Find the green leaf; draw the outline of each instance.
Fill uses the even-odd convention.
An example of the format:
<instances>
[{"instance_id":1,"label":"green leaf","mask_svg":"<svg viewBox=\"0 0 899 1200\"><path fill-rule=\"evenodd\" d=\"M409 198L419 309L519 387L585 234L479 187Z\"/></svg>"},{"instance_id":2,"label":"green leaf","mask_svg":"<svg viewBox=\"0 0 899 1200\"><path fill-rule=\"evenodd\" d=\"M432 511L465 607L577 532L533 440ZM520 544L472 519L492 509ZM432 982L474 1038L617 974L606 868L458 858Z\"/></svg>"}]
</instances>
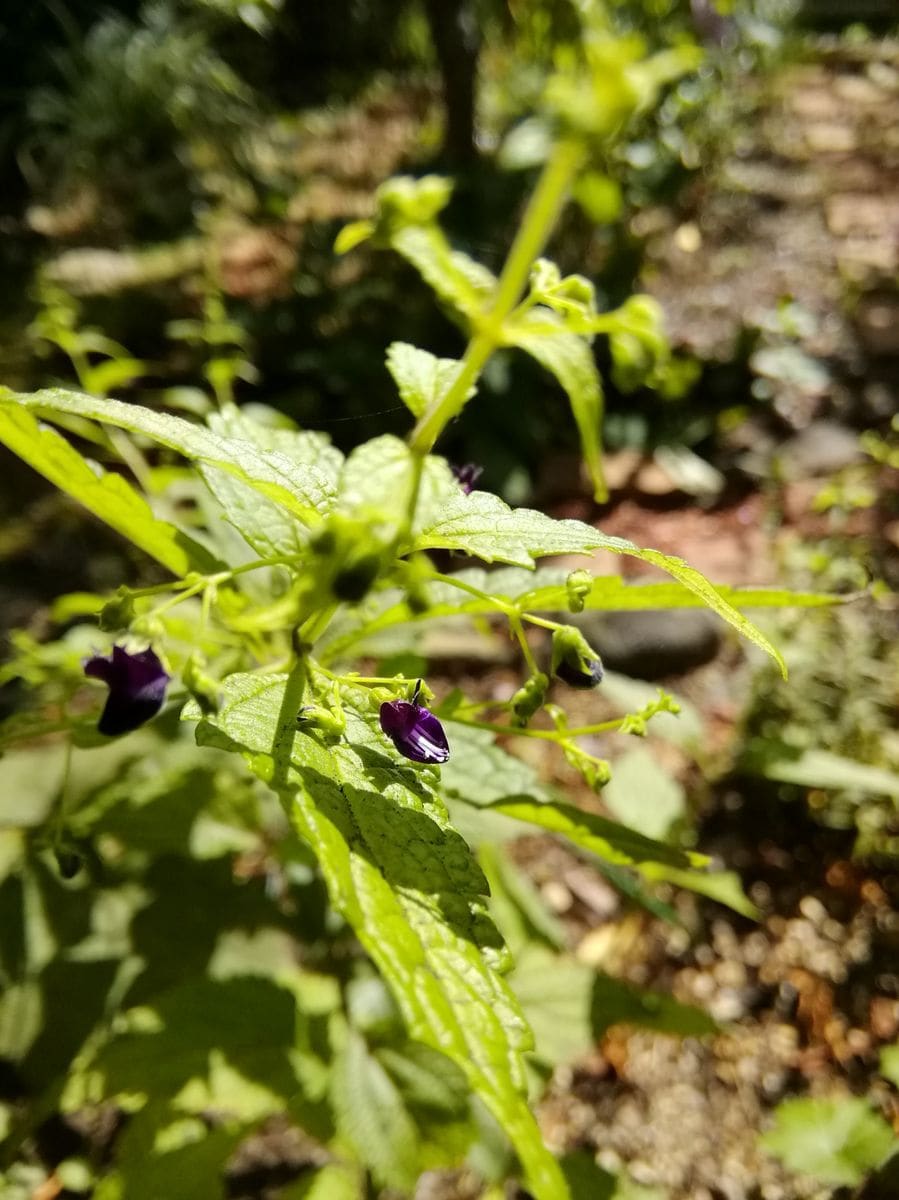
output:
<instances>
[{"instance_id":1,"label":"green leaf","mask_svg":"<svg viewBox=\"0 0 899 1200\"><path fill-rule=\"evenodd\" d=\"M536 802L552 800L553 793L541 782L535 768L497 745L494 735L487 730L475 729L456 723L450 717L445 720L453 753L441 769L441 789L444 794L457 797L470 805L489 806L507 797L527 795Z\"/></svg>"},{"instance_id":2,"label":"green leaf","mask_svg":"<svg viewBox=\"0 0 899 1200\"><path fill-rule=\"evenodd\" d=\"M701 1037L719 1032L717 1024L707 1013L697 1007L676 1001L669 995L640 988L599 972L594 975L591 1002L591 1020L594 1038L599 1039L613 1025L626 1024L674 1036Z\"/></svg>"},{"instance_id":3,"label":"green leaf","mask_svg":"<svg viewBox=\"0 0 899 1200\"><path fill-rule=\"evenodd\" d=\"M219 980L196 977L161 994L149 1005L122 1015L121 1029L85 1068L87 1076L72 1078L63 1106L70 1111L82 1101L82 1087L91 1095L107 1098L143 1096L169 1101L174 1111L200 1114L214 1107L239 1120L254 1121L281 1110L301 1087L291 1056L298 1039L298 1027L302 1025L294 993L266 978L250 976Z\"/></svg>"},{"instance_id":4,"label":"green leaf","mask_svg":"<svg viewBox=\"0 0 899 1200\"><path fill-rule=\"evenodd\" d=\"M626 582L621 576L597 576L584 599L586 609L621 611L652 609L694 608L705 602L694 588L684 583L666 581L638 584ZM739 610L751 608L821 607L844 603L844 597L819 593L798 592L777 588L744 588L715 584L713 588L720 598ZM567 593L564 581L565 572L551 567L543 568L533 577L530 588L526 576L522 581L523 590L515 597L519 607L527 611L564 611L567 607ZM550 582L552 572L562 577L556 582Z\"/></svg>"},{"instance_id":5,"label":"green leaf","mask_svg":"<svg viewBox=\"0 0 899 1200\"><path fill-rule=\"evenodd\" d=\"M576 333L564 332L562 319L543 307L528 313L521 320L504 326L504 339L524 350L554 376L567 394L578 430L584 457L594 489L594 498L601 503L607 499L608 493L603 474L601 435L603 408L602 384L589 341ZM558 322L561 330L555 334L529 331L528 323L534 319L541 323Z\"/></svg>"},{"instance_id":6,"label":"green leaf","mask_svg":"<svg viewBox=\"0 0 899 1200\"><path fill-rule=\"evenodd\" d=\"M300 1178L279 1191L279 1200L365 1200L367 1191L363 1168L356 1164L332 1162L313 1172L304 1172Z\"/></svg>"},{"instance_id":7,"label":"green leaf","mask_svg":"<svg viewBox=\"0 0 899 1200\"><path fill-rule=\"evenodd\" d=\"M368 1166L381 1185L407 1191L413 1190L419 1171L416 1126L405 1106L399 1090L384 1067L370 1051L363 1037L350 1028L334 1059L331 1086L331 1096L338 1132L351 1146L360 1160Z\"/></svg>"},{"instance_id":8,"label":"green leaf","mask_svg":"<svg viewBox=\"0 0 899 1200\"><path fill-rule=\"evenodd\" d=\"M142 435L195 461L221 469L287 509L302 521L317 523L321 506L330 494L331 484L327 474L315 466L296 464L280 450L261 450L248 441L225 439L210 431L179 418L113 400L105 400L62 389L49 389L29 394L18 394L0 388L0 410L13 412L24 407L45 414L68 414L111 425Z\"/></svg>"},{"instance_id":9,"label":"green leaf","mask_svg":"<svg viewBox=\"0 0 899 1200\"><path fill-rule=\"evenodd\" d=\"M210 1129L196 1117L171 1121L163 1106L149 1106L131 1119L116 1145L116 1169L102 1178L93 1193L94 1200L157 1200L164 1196L168 1200L195 1200L200 1195L206 1200L224 1200L227 1194L225 1172L227 1161L247 1131L239 1127L229 1126Z\"/></svg>"},{"instance_id":10,"label":"green leaf","mask_svg":"<svg viewBox=\"0 0 899 1200\"><path fill-rule=\"evenodd\" d=\"M525 1077L522 1056L531 1038L513 995L493 964L503 962L503 947L479 900L487 885L467 846L449 825L445 810L434 789L436 772L411 768L384 740L364 690L345 689L346 740L330 746L317 732L296 730L296 715L303 701L302 676L231 675L224 683L224 702L218 713L204 717L197 734L201 742L242 750L254 770L278 792L296 829L318 858L334 907L352 927L393 992L411 1037L449 1056L513 1140L537 1200L564 1200L566 1193L557 1164L544 1147L523 1095ZM200 716L196 707L188 707L187 717Z\"/></svg>"},{"instance_id":11,"label":"green leaf","mask_svg":"<svg viewBox=\"0 0 899 1200\"><path fill-rule=\"evenodd\" d=\"M48 480L178 576L183 576L193 569L208 571L215 569L217 563L206 550L174 526L155 517L143 497L120 475L105 472L98 466L89 463L56 431L41 426L32 414L20 406L0 402L0 441Z\"/></svg>"},{"instance_id":12,"label":"green leaf","mask_svg":"<svg viewBox=\"0 0 899 1200\"><path fill-rule=\"evenodd\" d=\"M492 600L473 596L448 583L432 582L427 585L429 606L424 613L412 612L400 591L387 590L371 596L352 618L334 625L324 639L330 654L336 654L370 636L398 625L443 616L493 614L497 609ZM489 570L473 567L455 572L453 577L502 600L515 603L522 612L558 612L567 610L568 594L564 582L570 570L553 566L541 566L535 571L518 567ZM705 607L706 603L695 590L674 581L643 584L627 584L620 576L596 576L586 597L585 608L609 611ZM817 607L842 603L843 597L816 593L791 592L783 589L743 589L713 584L719 596L738 610L755 607ZM435 504L443 493L435 491Z\"/></svg>"},{"instance_id":13,"label":"green leaf","mask_svg":"<svg viewBox=\"0 0 899 1200\"><path fill-rule=\"evenodd\" d=\"M415 1108L430 1110L446 1117L460 1117L468 1110L469 1092L464 1074L445 1056L420 1043L406 1042L400 1050L390 1046L380 1047L376 1052L378 1059L391 1075L402 1093L405 1102Z\"/></svg>"},{"instance_id":14,"label":"green leaf","mask_svg":"<svg viewBox=\"0 0 899 1200\"><path fill-rule=\"evenodd\" d=\"M812 788L853 790L899 798L899 774L886 769L858 762L824 749L807 749L799 751L792 758L788 752L789 748L779 744L767 749L757 750L753 747L745 762L745 768L768 779Z\"/></svg>"},{"instance_id":15,"label":"green leaf","mask_svg":"<svg viewBox=\"0 0 899 1200\"><path fill-rule=\"evenodd\" d=\"M899 1042L882 1050L880 1056L880 1073L896 1087L899 1088Z\"/></svg>"},{"instance_id":16,"label":"green leaf","mask_svg":"<svg viewBox=\"0 0 899 1200\"><path fill-rule=\"evenodd\" d=\"M415 541L415 549L444 549L461 551L488 562L498 561L533 568L535 558L543 555L588 553L599 548L611 548L606 544L619 539L610 539L588 525L576 520L556 520L532 509L512 509L492 493L476 491L467 496L457 488L456 493L419 533Z\"/></svg>"},{"instance_id":17,"label":"green leaf","mask_svg":"<svg viewBox=\"0 0 899 1200\"><path fill-rule=\"evenodd\" d=\"M674 823L685 815L685 794L682 785L663 769L651 751L641 746L616 759L612 778L603 790L603 801L615 817L650 838L666 839Z\"/></svg>"},{"instance_id":18,"label":"green leaf","mask_svg":"<svg viewBox=\"0 0 899 1200\"><path fill-rule=\"evenodd\" d=\"M414 267L439 298L471 321L483 311L491 299L496 285L495 277L484 267L463 253L452 249L441 229L435 224L421 224L402 227L393 232L389 239L390 245Z\"/></svg>"},{"instance_id":19,"label":"green leaf","mask_svg":"<svg viewBox=\"0 0 899 1200\"><path fill-rule=\"evenodd\" d=\"M896 1152L899 1142L889 1124L862 1099L848 1096L822 1099L803 1098L785 1101L775 1109L775 1127L760 1138L760 1145L792 1170L810 1175L829 1185L852 1187L860 1185L869 1172L879 1167Z\"/></svg>"},{"instance_id":20,"label":"green leaf","mask_svg":"<svg viewBox=\"0 0 899 1200\"><path fill-rule=\"evenodd\" d=\"M458 376L462 366L458 360L439 358L426 351L404 342L394 342L387 349L387 366L396 384L401 398L415 417L419 417L432 405L440 400ZM470 399L476 391L472 386L466 394L466 399Z\"/></svg>"},{"instance_id":21,"label":"green leaf","mask_svg":"<svg viewBox=\"0 0 899 1200\"><path fill-rule=\"evenodd\" d=\"M761 913L746 895L739 874L734 871L708 871L686 870L652 864L643 864L640 869L645 878L654 882L667 882L712 899L753 920L761 920Z\"/></svg>"},{"instance_id":22,"label":"green leaf","mask_svg":"<svg viewBox=\"0 0 899 1200\"><path fill-rule=\"evenodd\" d=\"M536 1055L546 1063L553 1067L573 1061L590 1050L595 1042L591 1022L591 998L595 971L570 957L560 956L538 946L531 946L520 954L510 980L534 1033Z\"/></svg>"},{"instance_id":23,"label":"green leaf","mask_svg":"<svg viewBox=\"0 0 899 1200\"><path fill-rule=\"evenodd\" d=\"M697 861L706 861L700 857L654 840L599 815L561 803L540 803L528 798L511 797L490 804L491 810L540 827L566 837L575 844L614 864L627 865L648 862L655 862L677 867L686 867Z\"/></svg>"},{"instance_id":24,"label":"green leaf","mask_svg":"<svg viewBox=\"0 0 899 1200\"><path fill-rule=\"evenodd\" d=\"M760 630L739 613L703 575L680 559L653 549L642 549L627 540L606 535L582 522L574 520L555 520L533 510L510 508L492 494L476 491L469 495L459 494L443 508L442 514L416 537L416 549L458 549L488 561L499 561L530 567L536 557L553 554L587 553L600 549L631 556L659 567L675 578L746 637L772 656L786 677L786 665L781 655Z\"/></svg>"},{"instance_id":25,"label":"green leaf","mask_svg":"<svg viewBox=\"0 0 899 1200\"><path fill-rule=\"evenodd\" d=\"M266 497L251 485L223 469L201 464L203 479L223 508L229 520L261 557L298 555L308 543L308 525L280 504ZM313 468L321 490L308 493L317 511L323 515L333 507L343 457L323 434L261 425L239 410L232 409L210 415L208 422L213 433L225 439L249 443L262 451L280 453L295 466Z\"/></svg>"}]
</instances>

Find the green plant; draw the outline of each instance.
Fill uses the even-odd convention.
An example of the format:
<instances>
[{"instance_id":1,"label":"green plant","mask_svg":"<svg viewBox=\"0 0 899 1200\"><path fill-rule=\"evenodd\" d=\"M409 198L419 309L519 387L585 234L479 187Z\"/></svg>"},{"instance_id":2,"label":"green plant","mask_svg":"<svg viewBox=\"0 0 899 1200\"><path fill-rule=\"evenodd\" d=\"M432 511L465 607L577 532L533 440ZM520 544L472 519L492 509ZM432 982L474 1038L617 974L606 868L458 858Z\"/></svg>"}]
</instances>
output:
<instances>
[{"instance_id":1,"label":"green plant","mask_svg":"<svg viewBox=\"0 0 899 1200\"><path fill-rule=\"evenodd\" d=\"M0 679L25 679L37 703L0 726L9 812L3 839L0 1036L29 1102L8 1110L10 1160L53 1112L118 1123L111 1159L102 1146L57 1164L59 1179L100 1199L221 1195L223 1167L250 1133L285 1112L315 1141L295 1195L363 1196L369 1184L408 1191L421 1171L472 1155L487 1180L506 1174L505 1137L536 1200L563 1200L569 1194L564 1171L543 1144L528 1102L529 1026L508 975L510 952L487 906L490 850L480 863L455 825L489 843L498 824L554 831L595 857L607 877L637 901L664 912L646 885L661 877L707 889L706 860L559 799L495 742L498 736L550 740L597 792L611 771L580 739L612 728L640 735L654 715L676 707L665 694L625 717L571 727L560 703L547 703L551 671L600 679L598 657L558 615L587 608L709 606L782 665L780 654L740 610L753 605L823 604L822 596L717 588L680 560L462 487L433 445L474 396L481 372L497 348L516 345L543 363L567 390L598 496L602 494L599 379L589 346L598 332L649 377L668 353L652 303L637 296L612 313L598 313L588 280L561 274L540 255L579 172L696 57L676 50L648 59L596 23L588 54L558 75L547 99L558 136L499 278L451 247L435 220L450 191L445 179L395 180L381 188L378 217L341 235L341 250L371 236L409 259L468 331L468 348L457 362L396 341L387 363L416 425L408 441L380 436L343 457L324 436L237 409L229 389L241 342L213 303L203 324L179 332L211 343L217 409L197 422L90 394L104 365L78 361L91 348L122 362L117 348L85 341L61 308L41 328L74 359L84 391L0 392L0 441L156 562L157 580L107 596L63 595L53 609L62 634L43 644L21 634ZM395 653L416 651L418 627L449 618L499 621L519 646L525 669L518 693L502 704L448 692L436 704L417 657L397 671ZM664 568L673 581L626 587L619 578L535 568L535 558L603 549ZM641 1015L640 994L591 975L592 1025ZM504 928L552 940L550 920L506 874ZM704 1032L708 1018L680 1005L651 1003L644 1015L668 1028ZM143 487L80 453L53 425L89 440L97 457L123 457ZM84 659L110 687L101 721L84 688ZM442 572L434 555L451 552L503 566ZM160 709L167 688L169 707L155 724L120 740L105 737ZM544 664L526 630L549 630L557 652ZM11 1189L29 1176L27 1152L3 1180ZM174 717L178 709L202 748L197 752Z\"/></svg>"}]
</instances>

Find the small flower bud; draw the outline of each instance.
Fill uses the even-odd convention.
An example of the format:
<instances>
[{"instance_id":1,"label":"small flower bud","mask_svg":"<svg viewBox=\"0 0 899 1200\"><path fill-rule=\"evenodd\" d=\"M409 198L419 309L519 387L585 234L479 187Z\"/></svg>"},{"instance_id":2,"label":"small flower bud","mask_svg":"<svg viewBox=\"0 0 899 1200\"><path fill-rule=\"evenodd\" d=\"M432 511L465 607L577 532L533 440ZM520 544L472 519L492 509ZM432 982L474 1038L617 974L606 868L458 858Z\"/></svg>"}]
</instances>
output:
<instances>
[{"instance_id":1,"label":"small flower bud","mask_svg":"<svg viewBox=\"0 0 899 1200\"><path fill-rule=\"evenodd\" d=\"M451 470L463 493L469 495L474 490L479 479L483 472L483 468L479 465L472 463L467 463L462 465L451 465Z\"/></svg>"},{"instance_id":2,"label":"small flower bud","mask_svg":"<svg viewBox=\"0 0 899 1200\"><path fill-rule=\"evenodd\" d=\"M115 632L128 628L134 619L135 615L133 600L125 588L120 588L114 597L109 600L100 611L98 621L100 629L106 632Z\"/></svg>"},{"instance_id":3,"label":"small flower bud","mask_svg":"<svg viewBox=\"0 0 899 1200\"><path fill-rule=\"evenodd\" d=\"M515 718L514 723L520 727L526 726L527 722L538 710L543 704L549 683L548 677L544 673L538 672L529 678L524 684L513 696L510 703L512 712Z\"/></svg>"},{"instance_id":4,"label":"small flower bud","mask_svg":"<svg viewBox=\"0 0 899 1200\"><path fill-rule=\"evenodd\" d=\"M363 599L370 589L380 570L381 558L378 553L368 552L355 557L351 554L335 574L332 585L332 592L337 599L354 603Z\"/></svg>"},{"instance_id":5,"label":"small flower bud","mask_svg":"<svg viewBox=\"0 0 899 1200\"><path fill-rule=\"evenodd\" d=\"M205 668L206 664L205 659L198 651L189 657L182 670L182 679L186 688L197 702L203 713L213 713L218 711L221 700L218 681L206 672Z\"/></svg>"},{"instance_id":6,"label":"small flower bud","mask_svg":"<svg viewBox=\"0 0 899 1200\"><path fill-rule=\"evenodd\" d=\"M603 666L599 655L589 644L577 628L571 626L561 626L554 631L552 641L552 671L555 676L572 687L584 689L593 688L599 684L603 676Z\"/></svg>"},{"instance_id":7,"label":"small flower bud","mask_svg":"<svg viewBox=\"0 0 899 1200\"><path fill-rule=\"evenodd\" d=\"M566 584L569 611L573 613L579 613L584 610L586 597L590 594L594 581L594 576L587 570L582 569L571 572L567 577Z\"/></svg>"}]
</instances>

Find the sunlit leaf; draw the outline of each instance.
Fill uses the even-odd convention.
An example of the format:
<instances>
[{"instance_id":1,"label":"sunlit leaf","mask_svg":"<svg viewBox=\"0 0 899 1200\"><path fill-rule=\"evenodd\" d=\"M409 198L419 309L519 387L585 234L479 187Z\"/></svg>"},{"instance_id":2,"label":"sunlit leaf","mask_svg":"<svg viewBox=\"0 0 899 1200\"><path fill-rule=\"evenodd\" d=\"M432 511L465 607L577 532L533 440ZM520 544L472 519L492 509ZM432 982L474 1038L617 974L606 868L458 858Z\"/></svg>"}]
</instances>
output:
<instances>
[{"instance_id":1,"label":"sunlit leaf","mask_svg":"<svg viewBox=\"0 0 899 1200\"><path fill-rule=\"evenodd\" d=\"M760 1143L767 1151L783 1161L788 1168L811 1176L830 1185L852 1187L858 1186L869 1172L879 1167L899 1149L899 1140L889 1125L864 1099L848 1096L829 1098L802 1098L784 1101L775 1111L775 1127L761 1137Z\"/></svg>"},{"instance_id":2,"label":"sunlit leaf","mask_svg":"<svg viewBox=\"0 0 899 1200\"><path fill-rule=\"evenodd\" d=\"M387 366L397 386L400 397L415 417L419 417L432 405L440 400L458 376L461 366L459 360L439 358L428 352L404 342L394 342L387 349ZM468 392L466 398L470 398L474 393L473 386Z\"/></svg>"},{"instance_id":3,"label":"sunlit leaf","mask_svg":"<svg viewBox=\"0 0 899 1200\"><path fill-rule=\"evenodd\" d=\"M490 804L492 810L564 836L577 845L617 865L631 865L646 862L656 862L676 867L688 867L694 860L703 861L702 857L656 841L604 817L561 803L540 803L528 798L510 797Z\"/></svg>"},{"instance_id":4,"label":"sunlit leaf","mask_svg":"<svg viewBox=\"0 0 899 1200\"><path fill-rule=\"evenodd\" d=\"M393 992L411 1036L452 1059L506 1130L517 1150L538 1200L560 1200L566 1195L557 1164L544 1148L523 1096L524 1074L522 1057L531 1037L507 984L490 964L502 962L503 948L480 903L486 883L467 846L448 825L445 811L433 789L435 774L402 765L380 732L362 694L346 693L347 738L331 747L316 733L296 730L296 716L303 698L302 682L292 676L230 676L220 712L205 717L198 732L201 740L242 750L253 767L279 794L295 827L317 856L335 909L349 922Z\"/></svg>"},{"instance_id":5,"label":"sunlit leaf","mask_svg":"<svg viewBox=\"0 0 899 1200\"><path fill-rule=\"evenodd\" d=\"M50 417L57 413L79 416L140 434L197 462L223 470L284 507L304 522L317 521L322 507L330 503L332 484L327 475L316 466L295 463L280 450L261 450L250 442L227 439L181 418L112 400L104 400L62 389L50 389L28 394L18 394L0 388L0 409L14 411L23 407Z\"/></svg>"},{"instance_id":6,"label":"sunlit leaf","mask_svg":"<svg viewBox=\"0 0 899 1200\"><path fill-rule=\"evenodd\" d=\"M75 499L96 516L179 576L195 569L208 571L215 568L215 561L205 549L171 524L155 517L146 501L122 476L104 471L99 466L90 464L57 432L40 425L33 415L23 407L8 403L0 403L0 441L56 486Z\"/></svg>"},{"instance_id":7,"label":"sunlit leaf","mask_svg":"<svg viewBox=\"0 0 899 1200\"><path fill-rule=\"evenodd\" d=\"M589 341L578 334L564 331L561 320L545 310L536 318L542 323L554 319L560 323L559 333L531 332L528 322L536 316L535 309L526 316L514 324L508 323L505 328L506 339L529 354L556 378L568 396L580 437L582 450L594 489L594 497L599 502L606 501L608 493L603 474L601 435L603 408L602 384Z\"/></svg>"}]
</instances>

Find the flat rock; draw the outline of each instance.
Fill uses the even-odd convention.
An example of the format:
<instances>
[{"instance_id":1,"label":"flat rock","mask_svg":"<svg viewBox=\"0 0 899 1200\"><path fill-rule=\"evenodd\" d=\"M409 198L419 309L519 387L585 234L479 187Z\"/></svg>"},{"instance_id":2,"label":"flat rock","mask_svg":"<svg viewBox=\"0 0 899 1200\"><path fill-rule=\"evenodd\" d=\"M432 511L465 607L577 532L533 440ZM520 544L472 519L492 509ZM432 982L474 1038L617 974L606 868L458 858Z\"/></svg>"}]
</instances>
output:
<instances>
[{"instance_id":1,"label":"flat rock","mask_svg":"<svg viewBox=\"0 0 899 1200\"><path fill-rule=\"evenodd\" d=\"M652 610L602 614L588 613L569 619L579 624L590 643L600 654L606 666L610 669L639 679L654 680L685 673L709 662L716 656L721 643L721 620L709 611L683 609L679 610Z\"/></svg>"}]
</instances>

